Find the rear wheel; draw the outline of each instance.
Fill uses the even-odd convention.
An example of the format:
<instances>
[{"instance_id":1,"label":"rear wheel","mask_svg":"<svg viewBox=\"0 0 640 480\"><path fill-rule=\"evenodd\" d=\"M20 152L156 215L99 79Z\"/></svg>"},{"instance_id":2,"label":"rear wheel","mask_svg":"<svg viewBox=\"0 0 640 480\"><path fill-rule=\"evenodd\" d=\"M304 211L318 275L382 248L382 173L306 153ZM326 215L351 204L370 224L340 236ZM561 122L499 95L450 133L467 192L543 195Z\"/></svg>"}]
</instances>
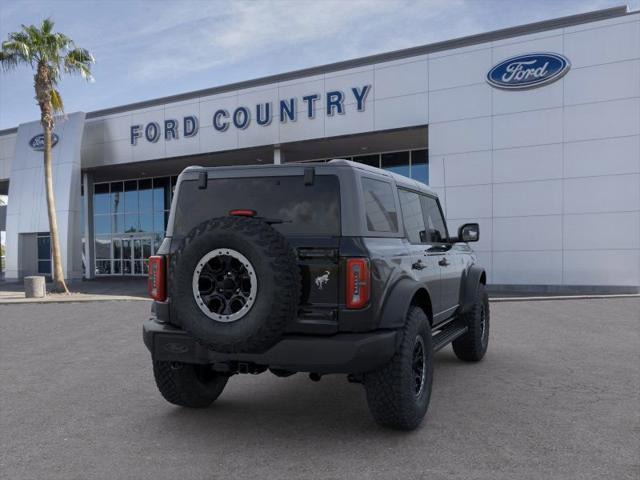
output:
<instances>
[{"instance_id":1,"label":"rear wheel","mask_svg":"<svg viewBox=\"0 0 640 480\"><path fill-rule=\"evenodd\" d=\"M402 336L401 344L390 362L380 370L365 374L364 381L369 408L377 423L386 427L403 430L411 430L419 426L427 410L430 399L433 375L433 353L431 331L428 319L422 309L412 306L409 311L404 329L400 332Z\"/></svg>"},{"instance_id":2,"label":"rear wheel","mask_svg":"<svg viewBox=\"0 0 640 480\"><path fill-rule=\"evenodd\" d=\"M156 384L163 397L169 402L176 405L193 408L205 408L215 401L224 389L229 377L214 371L208 365L201 365L170 362L154 361L153 368Z\"/></svg>"},{"instance_id":3,"label":"rear wheel","mask_svg":"<svg viewBox=\"0 0 640 480\"><path fill-rule=\"evenodd\" d=\"M483 284L479 284L475 301L471 310L463 316L468 329L466 334L453 341L452 345L454 352L459 359L466 361L473 362L480 361L486 353L488 346L490 321L489 304L488 295Z\"/></svg>"}]
</instances>

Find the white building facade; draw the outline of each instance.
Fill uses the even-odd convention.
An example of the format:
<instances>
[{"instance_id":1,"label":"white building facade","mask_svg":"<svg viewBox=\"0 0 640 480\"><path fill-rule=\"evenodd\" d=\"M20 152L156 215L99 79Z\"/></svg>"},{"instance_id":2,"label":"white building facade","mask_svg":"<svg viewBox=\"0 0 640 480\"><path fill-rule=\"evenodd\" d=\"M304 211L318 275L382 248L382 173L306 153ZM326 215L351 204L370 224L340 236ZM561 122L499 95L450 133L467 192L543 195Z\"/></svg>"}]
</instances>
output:
<instances>
[{"instance_id":1,"label":"white building facade","mask_svg":"<svg viewBox=\"0 0 640 480\"><path fill-rule=\"evenodd\" d=\"M64 269L71 278L100 275L144 275L146 257L155 250L163 234L175 176L186 166L275 163L346 158L392 170L428 183L440 196L451 232L467 220L480 222L481 240L474 247L494 289L565 291L639 292L640 285L640 14L618 7L474 36L96 112L71 114L57 123L54 156L55 193L61 231ZM39 125L35 122L0 132L0 194L9 194L6 212L6 279L47 271L48 228L38 141Z\"/></svg>"}]
</instances>

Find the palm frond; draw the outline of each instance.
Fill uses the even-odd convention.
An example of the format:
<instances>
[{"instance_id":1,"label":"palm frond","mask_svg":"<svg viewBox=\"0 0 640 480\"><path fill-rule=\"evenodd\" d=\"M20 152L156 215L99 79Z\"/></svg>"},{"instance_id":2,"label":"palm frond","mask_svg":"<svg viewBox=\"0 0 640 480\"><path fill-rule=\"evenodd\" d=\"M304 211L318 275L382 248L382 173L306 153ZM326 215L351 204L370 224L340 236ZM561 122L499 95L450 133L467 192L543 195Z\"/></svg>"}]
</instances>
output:
<instances>
[{"instance_id":1,"label":"palm frond","mask_svg":"<svg viewBox=\"0 0 640 480\"><path fill-rule=\"evenodd\" d=\"M54 25L54 24L53 20L49 17L48 17L44 19L43 19L40 30L46 35L52 34L51 33L53 29Z\"/></svg>"},{"instance_id":2,"label":"palm frond","mask_svg":"<svg viewBox=\"0 0 640 480\"><path fill-rule=\"evenodd\" d=\"M49 99L54 112L63 112L64 107L61 96L57 87L63 73L78 74L87 80L92 81L91 66L95 62L94 58L88 50L77 47L71 38L59 32L54 32L54 22L49 18L45 18L39 26L33 25L23 25L20 31L8 34L8 40L1 44L0 55L0 64L4 70L9 70L26 63L36 70L36 96L43 102Z\"/></svg>"},{"instance_id":3,"label":"palm frond","mask_svg":"<svg viewBox=\"0 0 640 480\"><path fill-rule=\"evenodd\" d=\"M15 68L19 65L22 58L14 53L4 52L6 51L0 51L0 65L2 65L3 71L7 71L11 70Z\"/></svg>"},{"instance_id":4,"label":"palm frond","mask_svg":"<svg viewBox=\"0 0 640 480\"><path fill-rule=\"evenodd\" d=\"M67 53L64 60L64 67L66 72L71 73L77 73L90 82L93 78L91 74L91 64L95 63L95 60L88 50L81 48L75 48Z\"/></svg>"},{"instance_id":5,"label":"palm frond","mask_svg":"<svg viewBox=\"0 0 640 480\"><path fill-rule=\"evenodd\" d=\"M63 113L64 111L64 107L62 99L60 94L58 90L56 89L52 89L51 92L51 102L53 109L55 113Z\"/></svg>"}]
</instances>

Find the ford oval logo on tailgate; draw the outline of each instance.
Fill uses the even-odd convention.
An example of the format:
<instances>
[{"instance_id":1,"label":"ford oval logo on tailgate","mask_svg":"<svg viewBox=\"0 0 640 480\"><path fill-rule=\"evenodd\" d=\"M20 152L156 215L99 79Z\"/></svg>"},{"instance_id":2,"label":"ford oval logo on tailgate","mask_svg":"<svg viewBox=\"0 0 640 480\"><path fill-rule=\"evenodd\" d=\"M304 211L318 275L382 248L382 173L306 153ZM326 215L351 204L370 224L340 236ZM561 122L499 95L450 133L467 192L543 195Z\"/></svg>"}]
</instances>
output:
<instances>
[{"instance_id":1,"label":"ford oval logo on tailgate","mask_svg":"<svg viewBox=\"0 0 640 480\"><path fill-rule=\"evenodd\" d=\"M570 67L570 63L568 59L560 54L550 53L533 53L529 54L516 56L503 61L492 68L487 75L487 82L496 88L512 90L533 88L545 85L559 79L567 73Z\"/></svg>"},{"instance_id":2,"label":"ford oval logo on tailgate","mask_svg":"<svg viewBox=\"0 0 640 480\"><path fill-rule=\"evenodd\" d=\"M44 134L38 134L31 138L29 144L34 150L39 151L44 151L45 145L44 138ZM58 143L59 139L58 135L52 132L51 145L52 148Z\"/></svg>"}]
</instances>

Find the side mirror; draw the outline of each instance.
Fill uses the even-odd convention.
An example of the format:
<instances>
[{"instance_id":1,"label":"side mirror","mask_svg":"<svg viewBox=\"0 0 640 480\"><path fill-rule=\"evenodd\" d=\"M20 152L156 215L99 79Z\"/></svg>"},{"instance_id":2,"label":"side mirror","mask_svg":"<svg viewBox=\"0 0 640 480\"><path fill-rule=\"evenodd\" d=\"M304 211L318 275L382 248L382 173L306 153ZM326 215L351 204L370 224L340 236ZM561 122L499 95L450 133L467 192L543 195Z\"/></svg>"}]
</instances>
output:
<instances>
[{"instance_id":1,"label":"side mirror","mask_svg":"<svg viewBox=\"0 0 640 480\"><path fill-rule=\"evenodd\" d=\"M459 227L458 232L458 241L465 242L475 242L479 241L480 235L479 223L468 223Z\"/></svg>"}]
</instances>

